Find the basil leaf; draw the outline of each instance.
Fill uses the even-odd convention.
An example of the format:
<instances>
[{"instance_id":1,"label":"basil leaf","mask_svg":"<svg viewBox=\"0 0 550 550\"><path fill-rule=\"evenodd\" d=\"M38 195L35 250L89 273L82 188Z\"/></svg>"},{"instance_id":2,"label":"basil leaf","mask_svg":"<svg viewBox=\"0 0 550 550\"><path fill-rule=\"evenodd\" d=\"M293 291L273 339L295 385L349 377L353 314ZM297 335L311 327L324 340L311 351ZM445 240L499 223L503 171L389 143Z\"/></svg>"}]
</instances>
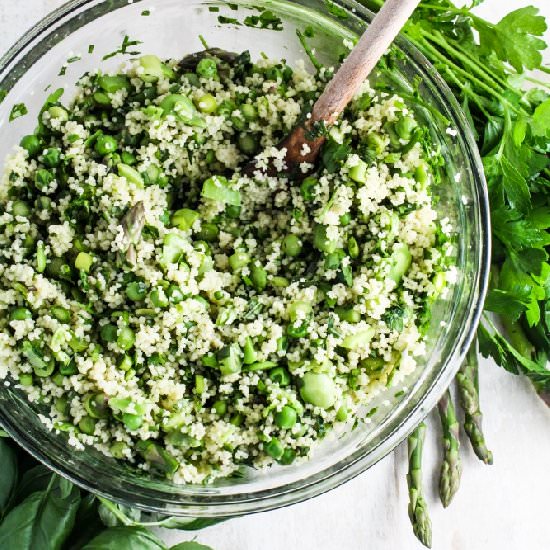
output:
<instances>
[{"instance_id":1,"label":"basil leaf","mask_svg":"<svg viewBox=\"0 0 550 550\"><path fill-rule=\"evenodd\" d=\"M20 504L11 510L0 525L0 548L8 548L12 550L59 550L68 538L75 524L75 520L80 501L80 490L74 486L67 497L63 498L58 476L53 475L45 491L39 491L32 494Z\"/></svg>"},{"instance_id":2,"label":"basil leaf","mask_svg":"<svg viewBox=\"0 0 550 550\"><path fill-rule=\"evenodd\" d=\"M143 528L123 526L124 527L113 527L105 530L84 546L81 550L165 550L167 548L161 540L157 538L154 534Z\"/></svg>"},{"instance_id":3,"label":"basil leaf","mask_svg":"<svg viewBox=\"0 0 550 550\"><path fill-rule=\"evenodd\" d=\"M22 502L33 493L45 491L48 487L52 479L53 472L43 465L38 465L25 472L22 476L16 491L15 502L16 505Z\"/></svg>"},{"instance_id":4,"label":"basil leaf","mask_svg":"<svg viewBox=\"0 0 550 550\"><path fill-rule=\"evenodd\" d=\"M16 454L13 448L4 439L0 439L0 468L1 472L0 479L0 519L5 515L13 498L14 493L18 480L18 467Z\"/></svg>"},{"instance_id":5,"label":"basil leaf","mask_svg":"<svg viewBox=\"0 0 550 550\"><path fill-rule=\"evenodd\" d=\"M185 541L174 546L169 550L213 550L210 546L203 545L195 541Z\"/></svg>"},{"instance_id":6,"label":"basil leaf","mask_svg":"<svg viewBox=\"0 0 550 550\"><path fill-rule=\"evenodd\" d=\"M76 517L75 522L76 529L74 529L64 546L64 550L80 550L86 544L99 534L105 528L98 514L98 499L93 494L87 494L82 499L79 506Z\"/></svg>"}]
</instances>

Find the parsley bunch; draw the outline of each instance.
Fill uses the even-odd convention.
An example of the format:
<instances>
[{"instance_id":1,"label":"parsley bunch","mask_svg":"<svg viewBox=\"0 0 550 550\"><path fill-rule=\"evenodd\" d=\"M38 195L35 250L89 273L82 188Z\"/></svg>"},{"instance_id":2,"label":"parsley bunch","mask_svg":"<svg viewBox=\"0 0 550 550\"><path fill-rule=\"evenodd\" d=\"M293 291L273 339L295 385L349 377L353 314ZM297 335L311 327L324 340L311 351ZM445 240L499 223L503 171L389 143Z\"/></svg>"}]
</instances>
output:
<instances>
[{"instance_id":1,"label":"parsley bunch","mask_svg":"<svg viewBox=\"0 0 550 550\"><path fill-rule=\"evenodd\" d=\"M542 52L547 46L542 37L548 25L535 7L523 7L508 14L494 25L475 15L471 10L483 0L474 0L471 6L460 8L447 0L424 0L405 28L404 34L434 65L458 99L469 121L481 154L489 189L492 223L493 251L490 289L485 305L485 315L478 333L482 355L493 357L499 365L513 373L526 375L546 402L550 405L550 371L546 367L550 354L550 157L550 85L546 76L550 71L543 63ZM362 0L363 5L377 11L384 0ZM533 70L542 72L541 81L532 77ZM499 314L495 323L488 312Z\"/></svg>"}]
</instances>

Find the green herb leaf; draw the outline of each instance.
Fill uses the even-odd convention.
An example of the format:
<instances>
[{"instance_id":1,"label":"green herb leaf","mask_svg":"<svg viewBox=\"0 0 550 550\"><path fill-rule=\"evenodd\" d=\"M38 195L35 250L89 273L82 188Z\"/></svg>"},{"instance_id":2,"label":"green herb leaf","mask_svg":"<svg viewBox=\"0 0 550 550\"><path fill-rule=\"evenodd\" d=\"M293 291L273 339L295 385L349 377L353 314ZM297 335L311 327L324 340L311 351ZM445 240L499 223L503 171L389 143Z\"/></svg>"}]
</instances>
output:
<instances>
[{"instance_id":1,"label":"green herb leaf","mask_svg":"<svg viewBox=\"0 0 550 550\"><path fill-rule=\"evenodd\" d=\"M508 14L497 24L493 25L477 18L473 19L474 26L479 32L482 52L486 54L494 52L500 60L510 63L517 72L522 72L524 68L533 69L539 68L543 60L540 51L546 47L545 41L537 37L542 36L547 28L544 17L537 15L539 10L531 5L527 7L518 9Z\"/></svg>"},{"instance_id":2,"label":"green herb leaf","mask_svg":"<svg viewBox=\"0 0 550 550\"><path fill-rule=\"evenodd\" d=\"M5 438L0 438L0 466L1 470L0 481L0 520L4 516L8 509L13 498L18 479L18 466L16 453L9 442Z\"/></svg>"},{"instance_id":3,"label":"green herb leaf","mask_svg":"<svg viewBox=\"0 0 550 550\"><path fill-rule=\"evenodd\" d=\"M131 527L126 526L122 527L113 527L105 530L85 545L81 550L166 550L166 545L150 531L139 527Z\"/></svg>"},{"instance_id":4,"label":"green herb leaf","mask_svg":"<svg viewBox=\"0 0 550 550\"><path fill-rule=\"evenodd\" d=\"M69 536L74 526L76 515L80 501L80 492L74 485L69 494L63 497L58 476L53 475L46 490L33 493L20 504L11 510L0 525L0 548L15 548L13 541L17 541L17 549L40 550L56 550L60 549Z\"/></svg>"},{"instance_id":5,"label":"green herb leaf","mask_svg":"<svg viewBox=\"0 0 550 550\"><path fill-rule=\"evenodd\" d=\"M548 137L550 134L550 98L545 101L539 105L538 105L533 114L531 127L534 135L539 136Z\"/></svg>"},{"instance_id":6,"label":"green herb leaf","mask_svg":"<svg viewBox=\"0 0 550 550\"><path fill-rule=\"evenodd\" d=\"M171 550L212 550L212 548L208 546L199 543L195 541L186 541L188 542L183 542L171 547Z\"/></svg>"},{"instance_id":7,"label":"green herb leaf","mask_svg":"<svg viewBox=\"0 0 550 550\"><path fill-rule=\"evenodd\" d=\"M28 110L25 104L23 103L18 103L13 106L9 116L9 121L11 122L27 114Z\"/></svg>"}]
</instances>

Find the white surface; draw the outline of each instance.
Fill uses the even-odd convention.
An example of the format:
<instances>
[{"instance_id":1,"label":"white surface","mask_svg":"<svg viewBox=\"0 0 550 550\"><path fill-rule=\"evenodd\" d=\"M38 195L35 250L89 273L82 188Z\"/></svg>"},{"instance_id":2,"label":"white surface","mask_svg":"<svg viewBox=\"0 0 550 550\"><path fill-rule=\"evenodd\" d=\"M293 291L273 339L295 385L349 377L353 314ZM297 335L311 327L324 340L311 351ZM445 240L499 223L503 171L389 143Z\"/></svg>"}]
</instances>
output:
<instances>
[{"instance_id":1,"label":"white surface","mask_svg":"<svg viewBox=\"0 0 550 550\"><path fill-rule=\"evenodd\" d=\"M486 362L482 365L481 376L482 407L485 414L485 431L496 462L491 468L481 464L472 453L467 442L463 440L464 470L461 489L448 510L443 510L437 498L436 482L439 465L439 423L430 417L425 456L425 477L433 526L433 548L448 550L548 550L550 546L549 500L550 496L550 412L534 394L528 384ZM342 487L308 502L284 509L239 519L196 533L197 539L217 550L355 550L364 549L417 550L422 548L412 534L407 516L406 447L402 447L370 470ZM48 12L62 4L62 0L0 0L0 53L4 52L26 29ZM487 0L477 11L485 17L496 20L509 11L527 3L538 6L550 21L550 2L546 0ZM165 539L171 543L192 538L195 534L169 532Z\"/></svg>"}]
</instances>

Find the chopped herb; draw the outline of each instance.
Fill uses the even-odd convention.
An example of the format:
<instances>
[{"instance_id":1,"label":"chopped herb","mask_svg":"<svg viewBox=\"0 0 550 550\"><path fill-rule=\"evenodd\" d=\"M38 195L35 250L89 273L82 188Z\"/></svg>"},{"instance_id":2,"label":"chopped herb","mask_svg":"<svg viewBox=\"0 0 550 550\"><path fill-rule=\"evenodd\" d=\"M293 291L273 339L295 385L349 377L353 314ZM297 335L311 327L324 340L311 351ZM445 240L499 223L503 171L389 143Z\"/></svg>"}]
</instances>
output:
<instances>
[{"instance_id":1,"label":"chopped herb","mask_svg":"<svg viewBox=\"0 0 550 550\"><path fill-rule=\"evenodd\" d=\"M314 37L315 33L315 32L312 26L307 26L304 30L304 35L309 38L310 38Z\"/></svg>"},{"instance_id":2,"label":"chopped herb","mask_svg":"<svg viewBox=\"0 0 550 550\"><path fill-rule=\"evenodd\" d=\"M216 6L212 6L208 8L210 12L217 13L220 11L220 8Z\"/></svg>"},{"instance_id":3,"label":"chopped herb","mask_svg":"<svg viewBox=\"0 0 550 550\"><path fill-rule=\"evenodd\" d=\"M221 24L231 24L240 26L241 24L237 19L224 16L219 15L221 16L218 16L218 22Z\"/></svg>"},{"instance_id":4,"label":"chopped herb","mask_svg":"<svg viewBox=\"0 0 550 550\"><path fill-rule=\"evenodd\" d=\"M227 4L230 9L234 11L238 11L238 5L234 3L229 3Z\"/></svg>"},{"instance_id":5,"label":"chopped herb","mask_svg":"<svg viewBox=\"0 0 550 550\"><path fill-rule=\"evenodd\" d=\"M313 50L307 42L306 38L306 34L302 32L298 29L296 29L296 33L301 44L315 69L319 72L323 67L322 63L319 62L315 55Z\"/></svg>"},{"instance_id":6,"label":"chopped herb","mask_svg":"<svg viewBox=\"0 0 550 550\"><path fill-rule=\"evenodd\" d=\"M95 45L94 44L90 44L88 47L88 53L91 54L93 53L95 49Z\"/></svg>"},{"instance_id":7,"label":"chopped herb","mask_svg":"<svg viewBox=\"0 0 550 550\"><path fill-rule=\"evenodd\" d=\"M3 89L0 89L0 103L2 103L7 95L7 91Z\"/></svg>"},{"instance_id":8,"label":"chopped herb","mask_svg":"<svg viewBox=\"0 0 550 550\"><path fill-rule=\"evenodd\" d=\"M129 47L136 46L143 42L136 40L131 40L126 34L120 47L120 48L110 53L103 56L103 60L109 59L119 54L136 55L140 55L140 51L129 51Z\"/></svg>"},{"instance_id":9,"label":"chopped herb","mask_svg":"<svg viewBox=\"0 0 550 550\"><path fill-rule=\"evenodd\" d=\"M19 103L14 105L10 113L9 117L9 121L11 122L27 114L28 110L25 104L23 103Z\"/></svg>"},{"instance_id":10,"label":"chopped herb","mask_svg":"<svg viewBox=\"0 0 550 550\"><path fill-rule=\"evenodd\" d=\"M68 69L67 65L62 65L58 74L58 76L64 76L66 73L67 67Z\"/></svg>"},{"instance_id":11,"label":"chopped herb","mask_svg":"<svg viewBox=\"0 0 550 550\"><path fill-rule=\"evenodd\" d=\"M206 40L203 35L199 35L199 39L204 48L205 49L209 49L209 47L206 41Z\"/></svg>"},{"instance_id":12,"label":"chopped herb","mask_svg":"<svg viewBox=\"0 0 550 550\"><path fill-rule=\"evenodd\" d=\"M247 16L244 20L244 24L249 27L267 29L275 30L279 31L283 30L282 20L271 11L269 10L264 10L260 15L256 16Z\"/></svg>"},{"instance_id":13,"label":"chopped herb","mask_svg":"<svg viewBox=\"0 0 550 550\"><path fill-rule=\"evenodd\" d=\"M142 16L146 17L151 15L151 11L149 10L144 10L141 12L141 16Z\"/></svg>"}]
</instances>

